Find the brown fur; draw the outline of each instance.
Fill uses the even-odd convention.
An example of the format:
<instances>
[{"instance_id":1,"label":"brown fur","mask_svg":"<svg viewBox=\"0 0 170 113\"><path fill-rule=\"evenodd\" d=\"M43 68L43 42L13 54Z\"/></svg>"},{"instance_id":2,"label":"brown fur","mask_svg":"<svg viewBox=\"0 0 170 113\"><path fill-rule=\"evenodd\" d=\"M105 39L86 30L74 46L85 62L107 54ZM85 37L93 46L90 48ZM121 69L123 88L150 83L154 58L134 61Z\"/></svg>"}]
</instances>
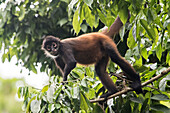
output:
<instances>
[{"instance_id":1,"label":"brown fur","mask_svg":"<svg viewBox=\"0 0 170 113\"><path fill-rule=\"evenodd\" d=\"M139 76L134 69L119 53L117 49L116 45L110 37L117 33L120 28L122 24L119 17L113 24L111 27L109 31L105 30L101 33L93 33L85 34L75 38L70 38L62 40L53 36L47 36L44 40L42 45L42 49L46 51L47 51L46 46L47 45L51 46L52 51L47 52L48 53L50 52L50 56L58 56L53 58L57 66L63 74L63 80L65 81L67 80L67 76L71 71L71 70L75 68L77 62L78 63L86 65L91 64L95 64L95 70L100 79L104 86L108 89L109 93L110 94L114 93L118 91L115 85L110 77L106 71L107 65L110 57L113 62L114 62L119 65L126 74L129 79L133 81L131 87L138 93L142 93L140 77ZM57 49L53 47L51 43L56 43L57 45ZM110 30L113 30L113 34Z\"/></svg>"}]
</instances>

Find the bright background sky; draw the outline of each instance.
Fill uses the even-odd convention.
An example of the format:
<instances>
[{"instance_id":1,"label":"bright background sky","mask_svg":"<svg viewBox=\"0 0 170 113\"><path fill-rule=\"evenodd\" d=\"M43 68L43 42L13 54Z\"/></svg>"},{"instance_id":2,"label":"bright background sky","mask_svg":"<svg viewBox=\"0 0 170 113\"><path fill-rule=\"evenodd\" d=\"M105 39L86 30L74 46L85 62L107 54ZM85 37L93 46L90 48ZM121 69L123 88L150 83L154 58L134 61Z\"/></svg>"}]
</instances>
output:
<instances>
[{"instance_id":1,"label":"bright background sky","mask_svg":"<svg viewBox=\"0 0 170 113\"><path fill-rule=\"evenodd\" d=\"M49 78L45 72L44 73L40 72L39 71L40 64L38 65L37 70L38 73L36 74L32 72L31 71L29 76L29 71L25 68L19 65L20 66L14 65L17 63L17 59L14 55L14 58L13 56L10 62L7 61L7 58L3 64L2 61L2 57L3 53L1 49L0 51L0 77L5 78L3 79L19 78L23 78L25 81L25 83L31 86L35 86L34 87L39 89L43 88L43 86L48 84L48 82ZM22 68L22 73L20 73L20 72Z\"/></svg>"}]
</instances>

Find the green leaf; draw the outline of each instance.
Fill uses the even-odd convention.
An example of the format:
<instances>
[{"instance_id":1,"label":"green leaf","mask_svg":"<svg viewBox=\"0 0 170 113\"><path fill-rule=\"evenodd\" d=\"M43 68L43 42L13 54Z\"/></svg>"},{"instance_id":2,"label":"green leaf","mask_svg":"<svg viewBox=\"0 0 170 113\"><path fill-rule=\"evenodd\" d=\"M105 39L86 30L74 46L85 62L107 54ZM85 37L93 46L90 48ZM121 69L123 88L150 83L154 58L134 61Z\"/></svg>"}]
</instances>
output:
<instances>
[{"instance_id":1,"label":"green leaf","mask_svg":"<svg viewBox=\"0 0 170 113\"><path fill-rule=\"evenodd\" d=\"M166 58L166 62L170 67L170 52L168 52Z\"/></svg>"},{"instance_id":2,"label":"green leaf","mask_svg":"<svg viewBox=\"0 0 170 113\"><path fill-rule=\"evenodd\" d=\"M161 44L159 44L156 49L156 55L159 60L160 61L161 61L162 53L162 49Z\"/></svg>"},{"instance_id":3,"label":"green leaf","mask_svg":"<svg viewBox=\"0 0 170 113\"><path fill-rule=\"evenodd\" d=\"M50 112L54 111L55 107L54 104L49 104L48 107L48 111Z\"/></svg>"},{"instance_id":4,"label":"green leaf","mask_svg":"<svg viewBox=\"0 0 170 113\"><path fill-rule=\"evenodd\" d=\"M40 113L44 113L46 110L47 104L45 104L41 109Z\"/></svg>"},{"instance_id":5,"label":"green leaf","mask_svg":"<svg viewBox=\"0 0 170 113\"><path fill-rule=\"evenodd\" d=\"M78 86L74 87L73 86L72 93L72 98L76 99L80 97L79 96L80 90Z\"/></svg>"},{"instance_id":6,"label":"green leaf","mask_svg":"<svg viewBox=\"0 0 170 113\"><path fill-rule=\"evenodd\" d=\"M19 18L18 17L19 21L22 21L24 19L25 15L25 8L22 6L20 7Z\"/></svg>"},{"instance_id":7,"label":"green leaf","mask_svg":"<svg viewBox=\"0 0 170 113\"><path fill-rule=\"evenodd\" d=\"M61 108L61 106L58 102L57 104L56 102L55 107L57 109Z\"/></svg>"},{"instance_id":8,"label":"green leaf","mask_svg":"<svg viewBox=\"0 0 170 113\"><path fill-rule=\"evenodd\" d=\"M170 111L170 109L167 107L161 104L152 104L150 107L152 110L166 112L164 113L169 113Z\"/></svg>"},{"instance_id":9,"label":"green leaf","mask_svg":"<svg viewBox=\"0 0 170 113\"><path fill-rule=\"evenodd\" d=\"M148 58L148 56L146 48L142 48L141 53L141 54L145 59L146 61Z\"/></svg>"},{"instance_id":10,"label":"green leaf","mask_svg":"<svg viewBox=\"0 0 170 113\"><path fill-rule=\"evenodd\" d=\"M4 63L7 55L5 54L3 54L2 57L2 63Z\"/></svg>"},{"instance_id":11,"label":"green leaf","mask_svg":"<svg viewBox=\"0 0 170 113\"><path fill-rule=\"evenodd\" d=\"M170 100L168 96L164 94L159 94L152 96L151 99L160 101L163 100Z\"/></svg>"},{"instance_id":12,"label":"green leaf","mask_svg":"<svg viewBox=\"0 0 170 113\"><path fill-rule=\"evenodd\" d=\"M123 38L125 34L125 26L124 26L120 29L119 34L122 41L123 41Z\"/></svg>"},{"instance_id":13,"label":"green leaf","mask_svg":"<svg viewBox=\"0 0 170 113\"><path fill-rule=\"evenodd\" d=\"M91 7L91 5L93 2L93 0L83 0L87 5Z\"/></svg>"},{"instance_id":14,"label":"green leaf","mask_svg":"<svg viewBox=\"0 0 170 113\"><path fill-rule=\"evenodd\" d=\"M85 112L89 112L91 109L90 105L88 104L90 104L86 98L81 92L80 95L80 99L81 99L80 103L81 101L80 106L81 109L87 111Z\"/></svg>"},{"instance_id":15,"label":"green leaf","mask_svg":"<svg viewBox=\"0 0 170 113\"><path fill-rule=\"evenodd\" d=\"M133 29L132 27L129 33L128 39L127 40L127 44L130 49L133 49L136 45L137 47L137 45L133 36L133 32L132 34Z\"/></svg>"},{"instance_id":16,"label":"green leaf","mask_svg":"<svg viewBox=\"0 0 170 113\"><path fill-rule=\"evenodd\" d=\"M26 112L29 113L30 109L30 105L32 101L36 99L36 96L34 96L34 97L30 99L27 105L27 107Z\"/></svg>"},{"instance_id":17,"label":"green leaf","mask_svg":"<svg viewBox=\"0 0 170 113\"><path fill-rule=\"evenodd\" d=\"M73 28L75 31L78 36L79 31L80 33L81 26L80 28L79 17L79 9L77 9L74 14L73 19L72 25L73 23Z\"/></svg>"},{"instance_id":18,"label":"green leaf","mask_svg":"<svg viewBox=\"0 0 170 113\"><path fill-rule=\"evenodd\" d=\"M90 8L85 4L83 5L84 9L84 13L86 21L89 25L92 29L93 28L95 21L95 17L91 12Z\"/></svg>"},{"instance_id":19,"label":"green leaf","mask_svg":"<svg viewBox=\"0 0 170 113\"><path fill-rule=\"evenodd\" d=\"M92 113L103 113L103 111L101 107L97 104L96 103L93 107L93 109ZM107 111L106 113L108 113Z\"/></svg>"},{"instance_id":20,"label":"green leaf","mask_svg":"<svg viewBox=\"0 0 170 113\"><path fill-rule=\"evenodd\" d=\"M143 99L142 98L132 97L129 99L133 102L138 103L142 103L143 101Z\"/></svg>"},{"instance_id":21,"label":"green leaf","mask_svg":"<svg viewBox=\"0 0 170 113\"><path fill-rule=\"evenodd\" d=\"M44 86L41 92L43 93L47 91L48 89L48 85L47 85L45 86Z\"/></svg>"},{"instance_id":22,"label":"green leaf","mask_svg":"<svg viewBox=\"0 0 170 113\"><path fill-rule=\"evenodd\" d=\"M32 64L30 64L32 72L33 71L36 75L37 73L37 71L34 65Z\"/></svg>"},{"instance_id":23,"label":"green leaf","mask_svg":"<svg viewBox=\"0 0 170 113\"><path fill-rule=\"evenodd\" d=\"M61 25L60 26L60 27L67 23L68 21L68 19L64 18L60 20L60 22L59 20L57 24Z\"/></svg>"},{"instance_id":24,"label":"green leaf","mask_svg":"<svg viewBox=\"0 0 170 113\"><path fill-rule=\"evenodd\" d=\"M56 95L55 100L57 101L62 90L62 86L64 85L62 85L55 91L54 95Z\"/></svg>"},{"instance_id":25,"label":"green leaf","mask_svg":"<svg viewBox=\"0 0 170 113\"><path fill-rule=\"evenodd\" d=\"M105 23L107 23L105 15L103 15L103 14L98 8L97 10L99 17L103 24L104 23L106 26L107 24Z\"/></svg>"},{"instance_id":26,"label":"green leaf","mask_svg":"<svg viewBox=\"0 0 170 113\"><path fill-rule=\"evenodd\" d=\"M149 99L147 97L143 103L141 110L141 112L139 113L146 113L147 110L148 112L148 103Z\"/></svg>"},{"instance_id":27,"label":"green leaf","mask_svg":"<svg viewBox=\"0 0 170 113\"><path fill-rule=\"evenodd\" d=\"M132 113L132 109L130 103L130 101L128 99L127 102L123 105L122 112L120 113Z\"/></svg>"},{"instance_id":28,"label":"green leaf","mask_svg":"<svg viewBox=\"0 0 170 113\"><path fill-rule=\"evenodd\" d=\"M21 87L19 87L17 92L18 96L19 99L21 96Z\"/></svg>"},{"instance_id":29,"label":"green leaf","mask_svg":"<svg viewBox=\"0 0 170 113\"><path fill-rule=\"evenodd\" d=\"M118 13L121 20L124 25L127 21L128 17L128 7L129 6L125 5L124 6L120 8Z\"/></svg>"},{"instance_id":30,"label":"green leaf","mask_svg":"<svg viewBox=\"0 0 170 113\"><path fill-rule=\"evenodd\" d=\"M156 37L155 31L152 27L148 25L146 20L142 19L141 18L140 22L143 27L146 31L147 33L154 42L157 40L155 39Z\"/></svg>"}]
</instances>

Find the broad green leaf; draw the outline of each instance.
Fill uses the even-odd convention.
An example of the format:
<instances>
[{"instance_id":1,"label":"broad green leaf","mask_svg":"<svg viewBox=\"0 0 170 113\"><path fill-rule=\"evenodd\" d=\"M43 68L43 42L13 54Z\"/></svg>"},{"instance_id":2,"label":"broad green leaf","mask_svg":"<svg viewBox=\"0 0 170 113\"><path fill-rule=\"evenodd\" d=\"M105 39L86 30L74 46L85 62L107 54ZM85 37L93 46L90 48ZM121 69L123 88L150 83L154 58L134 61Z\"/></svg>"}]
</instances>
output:
<instances>
[{"instance_id":1,"label":"broad green leaf","mask_svg":"<svg viewBox=\"0 0 170 113\"><path fill-rule=\"evenodd\" d=\"M163 50L162 49L161 44L159 44L156 49L156 55L159 60L160 61L161 61L162 53Z\"/></svg>"},{"instance_id":2,"label":"broad green leaf","mask_svg":"<svg viewBox=\"0 0 170 113\"><path fill-rule=\"evenodd\" d=\"M25 15L25 8L22 6L20 7L19 18L18 17L19 21L22 21L24 19Z\"/></svg>"},{"instance_id":3,"label":"broad green leaf","mask_svg":"<svg viewBox=\"0 0 170 113\"><path fill-rule=\"evenodd\" d=\"M18 96L19 99L21 96L21 87L19 87L17 92Z\"/></svg>"},{"instance_id":4,"label":"broad green leaf","mask_svg":"<svg viewBox=\"0 0 170 113\"><path fill-rule=\"evenodd\" d=\"M101 21L106 25L107 22L106 19L105 15L98 9L97 10L98 14Z\"/></svg>"},{"instance_id":5,"label":"broad green leaf","mask_svg":"<svg viewBox=\"0 0 170 113\"><path fill-rule=\"evenodd\" d=\"M154 22L158 25L163 29L164 28L160 20L161 18L157 16L157 17Z\"/></svg>"},{"instance_id":6,"label":"broad green leaf","mask_svg":"<svg viewBox=\"0 0 170 113\"><path fill-rule=\"evenodd\" d=\"M128 17L128 8L125 4L122 8L120 8L118 13L121 20L124 25L127 21Z\"/></svg>"},{"instance_id":7,"label":"broad green leaf","mask_svg":"<svg viewBox=\"0 0 170 113\"><path fill-rule=\"evenodd\" d=\"M60 21L58 21L57 25L58 23L61 27L62 26L68 22L69 21L65 18L61 19Z\"/></svg>"},{"instance_id":8,"label":"broad green leaf","mask_svg":"<svg viewBox=\"0 0 170 113\"><path fill-rule=\"evenodd\" d=\"M170 111L170 109L167 107L161 104L151 104L151 107L149 107L153 110L157 111L161 111L165 113L169 113Z\"/></svg>"},{"instance_id":9,"label":"broad green leaf","mask_svg":"<svg viewBox=\"0 0 170 113\"><path fill-rule=\"evenodd\" d=\"M132 34L133 29L132 27L129 33L128 39L127 40L127 44L130 49L132 49L137 45L133 36L133 32Z\"/></svg>"},{"instance_id":10,"label":"broad green leaf","mask_svg":"<svg viewBox=\"0 0 170 113\"><path fill-rule=\"evenodd\" d=\"M160 101L163 100L170 100L170 99L167 95L163 94L158 94L153 96L152 95L151 99Z\"/></svg>"},{"instance_id":11,"label":"broad green leaf","mask_svg":"<svg viewBox=\"0 0 170 113\"><path fill-rule=\"evenodd\" d=\"M170 52L168 52L166 58L166 62L170 67Z\"/></svg>"},{"instance_id":12,"label":"broad green leaf","mask_svg":"<svg viewBox=\"0 0 170 113\"><path fill-rule=\"evenodd\" d=\"M61 106L58 102L56 105L55 103L55 108L57 109L61 108Z\"/></svg>"},{"instance_id":13,"label":"broad green leaf","mask_svg":"<svg viewBox=\"0 0 170 113\"><path fill-rule=\"evenodd\" d=\"M80 103L81 101L80 106L81 109L87 111L85 112L89 112L91 109L90 104L89 106L90 102L89 103L85 96L81 93L80 94L80 99L81 99Z\"/></svg>"},{"instance_id":14,"label":"broad green leaf","mask_svg":"<svg viewBox=\"0 0 170 113\"><path fill-rule=\"evenodd\" d=\"M141 50L141 54L145 59L146 61L148 58L148 56L146 48L142 48Z\"/></svg>"},{"instance_id":15,"label":"broad green leaf","mask_svg":"<svg viewBox=\"0 0 170 113\"><path fill-rule=\"evenodd\" d=\"M122 111L121 113L132 113L132 110L129 99L123 106Z\"/></svg>"},{"instance_id":16,"label":"broad green leaf","mask_svg":"<svg viewBox=\"0 0 170 113\"><path fill-rule=\"evenodd\" d=\"M139 103L134 103L133 112L134 113L139 113Z\"/></svg>"},{"instance_id":17,"label":"broad green leaf","mask_svg":"<svg viewBox=\"0 0 170 113\"><path fill-rule=\"evenodd\" d=\"M95 90L91 88L90 88L88 92L88 96L90 100L91 99L95 98Z\"/></svg>"},{"instance_id":18,"label":"broad green leaf","mask_svg":"<svg viewBox=\"0 0 170 113\"><path fill-rule=\"evenodd\" d=\"M53 104L49 104L48 107L48 111L50 112L54 111L55 107L55 105Z\"/></svg>"},{"instance_id":19,"label":"broad green leaf","mask_svg":"<svg viewBox=\"0 0 170 113\"><path fill-rule=\"evenodd\" d=\"M144 77L146 77L146 79L150 79L152 76L153 78L153 76L156 72L156 70L152 70L154 71L148 71L150 72L146 73Z\"/></svg>"},{"instance_id":20,"label":"broad green leaf","mask_svg":"<svg viewBox=\"0 0 170 113\"><path fill-rule=\"evenodd\" d=\"M93 28L95 21L95 17L91 12L90 8L85 4L83 5L84 9L84 13L86 21L89 25L92 29Z\"/></svg>"},{"instance_id":21,"label":"broad green leaf","mask_svg":"<svg viewBox=\"0 0 170 113\"><path fill-rule=\"evenodd\" d=\"M7 56L8 55L4 54L2 56L2 63L4 63Z\"/></svg>"},{"instance_id":22,"label":"broad green leaf","mask_svg":"<svg viewBox=\"0 0 170 113\"><path fill-rule=\"evenodd\" d=\"M149 99L147 97L143 103L141 110L141 112L139 113L146 113L147 110L148 112L148 103Z\"/></svg>"},{"instance_id":23,"label":"broad green leaf","mask_svg":"<svg viewBox=\"0 0 170 113\"><path fill-rule=\"evenodd\" d=\"M41 109L40 113L44 113L46 110L47 104L45 104Z\"/></svg>"},{"instance_id":24,"label":"broad green leaf","mask_svg":"<svg viewBox=\"0 0 170 113\"><path fill-rule=\"evenodd\" d=\"M73 23L72 21L73 27L74 29L77 35L78 35L79 31L80 33L81 26L80 28L79 17L79 10L76 10L73 17Z\"/></svg>"},{"instance_id":25,"label":"broad green leaf","mask_svg":"<svg viewBox=\"0 0 170 113\"><path fill-rule=\"evenodd\" d=\"M148 25L147 21L143 19L141 19L140 22L143 27L146 31L147 33L154 42L155 42L155 38L156 36L155 31L152 27Z\"/></svg>"},{"instance_id":26,"label":"broad green leaf","mask_svg":"<svg viewBox=\"0 0 170 113\"><path fill-rule=\"evenodd\" d=\"M83 87L87 87L88 86L87 81L85 78L83 80L82 78L81 84Z\"/></svg>"},{"instance_id":27,"label":"broad green leaf","mask_svg":"<svg viewBox=\"0 0 170 113\"><path fill-rule=\"evenodd\" d=\"M92 78L94 78L94 72L89 68L91 67L86 67L85 69L86 75Z\"/></svg>"},{"instance_id":28,"label":"broad green leaf","mask_svg":"<svg viewBox=\"0 0 170 113\"><path fill-rule=\"evenodd\" d=\"M119 34L122 41L123 41L123 38L125 34L125 25L120 29Z\"/></svg>"},{"instance_id":29,"label":"broad green leaf","mask_svg":"<svg viewBox=\"0 0 170 113\"><path fill-rule=\"evenodd\" d=\"M150 9L148 9L147 14L148 18L148 22L151 23L153 21L153 17L152 13Z\"/></svg>"},{"instance_id":30,"label":"broad green leaf","mask_svg":"<svg viewBox=\"0 0 170 113\"><path fill-rule=\"evenodd\" d=\"M133 102L138 103L142 103L143 101L143 99L142 98L132 97L129 99Z\"/></svg>"},{"instance_id":31,"label":"broad green leaf","mask_svg":"<svg viewBox=\"0 0 170 113\"><path fill-rule=\"evenodd\" d=\"M91 7L91 5L93 2L93 0L83 0L87 5Z\"/></svg>"},{"instance_id":32,"label":"broad green leaf","mask_svg":"<svg viewBox=\"0 0 170 113\"><path fill-rule=\"evenodd\" d=\"M27 107L26 112L29 113L30 109L29 111L30 108L30 105L32 101L36 99L36 96L34 96L34 97L30 99L27 105Z\"/></svg>"},{"instance_id":33,"label":"broad green leaf","mask_svg":"<svg viewBox=\"0 0 170 113\"><path fill-rule=\"evenodd\" d=\"M74 87L73 86L72 93L72 98L76 98L75 99L79 98L80 92L80 90L78 86Z\"/></svg>"},{"instance_id":34,"label":"broad green leaf","mask_svg":"<svg viewBox=\"0 0 170 113\"><path fill-rule=\"evenodd\" d=\"M93 108L93 109L92 113L103 113L103 111L101 107L97 104L95 104ZM107 111L106 113L108 113Z\"/></svg>"},{"instance_id":35,"label":"broad green leaf","mask_svg":"<svg viewBox=\"0 0 170 113\"><path fill-rule=\"evenodd\" d=\"M48 85L46 85L46 87L45 85L41 91L43 93L47 91L48 89Z\"/></svg>"}]
</instances>

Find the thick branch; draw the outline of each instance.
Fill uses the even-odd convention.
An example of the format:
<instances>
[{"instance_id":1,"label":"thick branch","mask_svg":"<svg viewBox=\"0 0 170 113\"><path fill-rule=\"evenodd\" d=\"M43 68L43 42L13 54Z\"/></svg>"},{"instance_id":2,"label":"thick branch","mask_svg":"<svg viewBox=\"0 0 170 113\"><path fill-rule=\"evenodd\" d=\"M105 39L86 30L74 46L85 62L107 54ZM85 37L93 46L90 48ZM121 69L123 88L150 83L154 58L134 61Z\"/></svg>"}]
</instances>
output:
<instances>
[{"instance_id":1,"label":"thick branch","mask_svg":"<svg viewBox=\"0 0 170 113\"><path fill-rule=\"evenodd\" d=\"M141 86L143 87L149 84L158 79L162 77L170 72L170 67L165 70L161 72L162 73L158 75L143 83L142 84ZM108 99L121 95L126 93L130 91L133 91L133 89L129 87L128 87L124 89L123 90L116 93L112 95L107 98ZM104 98L98 98L100 99L90 100L91 104L92 103L103 101L106 99Z\"/></svg>"}]
</instances>

